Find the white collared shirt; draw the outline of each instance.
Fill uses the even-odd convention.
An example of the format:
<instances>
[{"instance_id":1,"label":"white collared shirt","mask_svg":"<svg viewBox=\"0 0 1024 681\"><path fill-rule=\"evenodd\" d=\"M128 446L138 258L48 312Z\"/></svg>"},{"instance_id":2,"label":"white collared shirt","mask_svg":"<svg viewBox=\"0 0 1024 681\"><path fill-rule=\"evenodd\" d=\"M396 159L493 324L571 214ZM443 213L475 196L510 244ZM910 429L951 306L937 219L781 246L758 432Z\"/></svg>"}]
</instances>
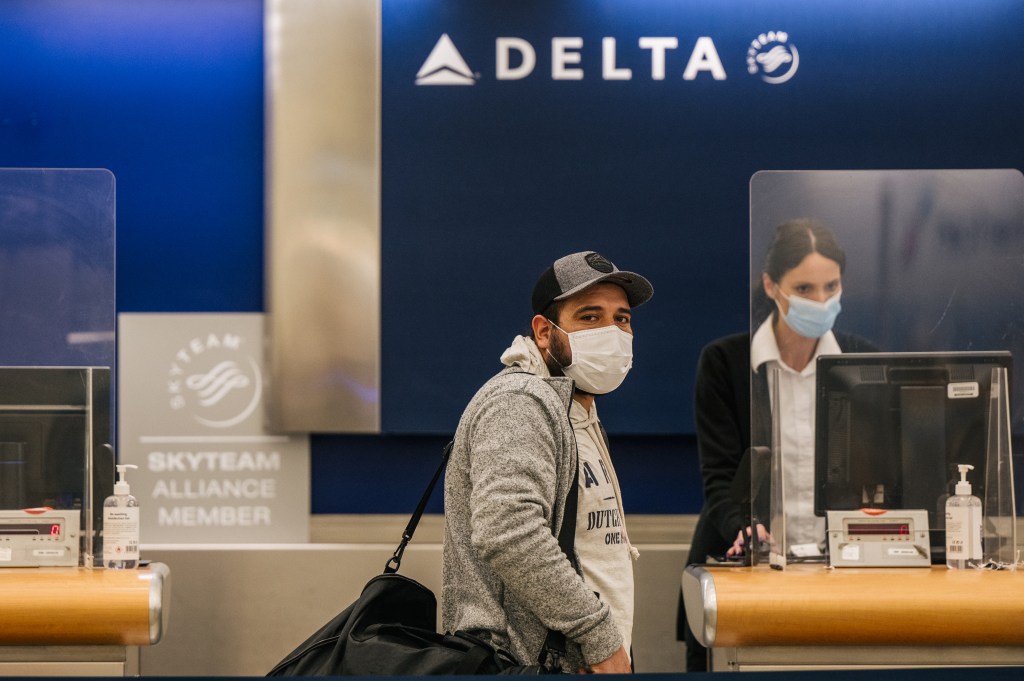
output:
<instances>
[{"instance_id":1,"label":"white collared shirt","mask_svg":"<svg viewBox=\"0 0 1024 681\"><path fill-rule=\"evenodd\" d=\"M821 355L841 354L841 350L832 331L819 338L812 359L802 371L797 372L782 361L772 326L772 316L755 331L751 346L751 364L754 372L768 371L771 366L779 366L780 445L783 455L784 502L786 517L786 542L791 551L795 545L808 544L820 545L825 539L825 519L814 515L814 462L815 442L816 358ZM768 372L769 395L772 394L773 372ZM776 406L772 404L773 415Z\"/></svg>"}]
</instances>

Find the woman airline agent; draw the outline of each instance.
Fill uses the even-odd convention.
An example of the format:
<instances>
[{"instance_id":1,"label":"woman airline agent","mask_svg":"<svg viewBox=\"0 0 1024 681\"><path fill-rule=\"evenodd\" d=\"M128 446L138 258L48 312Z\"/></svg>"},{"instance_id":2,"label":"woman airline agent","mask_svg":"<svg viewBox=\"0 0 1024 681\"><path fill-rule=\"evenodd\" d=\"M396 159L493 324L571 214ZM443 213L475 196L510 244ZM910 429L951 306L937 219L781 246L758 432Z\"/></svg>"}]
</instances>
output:
<instances>
[{"instance_id":1,"label":"woman airline agent","mask_svg":"<svg viewBox=\"0 0 1024 681\"><path fill-rule=\"evenodd\" d=\"M745 452L753 445L770 446L772 424L768 382L769 366L779 365L779 391L782 450L786 452L787 544L814 552L825 537L824 522L813 514L815 363L817 355L872 351L876 348L856 337L831 330L839 311L845 256L831 232L815 220L800 219L780 224L764 260L761 287L757 290L752 308L755 332L718 338L703 349L699 360L695 391L695 420L705 502L695 531L687 564L705 563L708 556L743 555L748 509L742 508L733 484ZM706 651L693 637L680 604L678 628L687 642L687 671L705 671L707 663Z\"/></svg>"}]
</instances>

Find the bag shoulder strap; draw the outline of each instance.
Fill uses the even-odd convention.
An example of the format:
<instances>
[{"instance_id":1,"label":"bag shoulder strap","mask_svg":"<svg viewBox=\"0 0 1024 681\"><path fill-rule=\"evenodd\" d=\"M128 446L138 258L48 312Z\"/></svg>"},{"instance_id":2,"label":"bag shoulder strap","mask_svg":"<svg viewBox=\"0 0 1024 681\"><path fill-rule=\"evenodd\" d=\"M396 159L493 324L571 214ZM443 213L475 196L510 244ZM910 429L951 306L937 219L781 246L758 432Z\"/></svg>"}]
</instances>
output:
<instances>
[{"instance_id":1,"label":"bag shoulder strap","mask_svg":"<svg viewBox=\"0 0 1024 681\"><path fill-rule=\"evenodd\" d=\"M580 568L576 560L574 548L577 516L579 474L579 463L576 459L573 480L566 498L562 524L558 536L559 546L578 573Z\"/></svg>"},{"instance_id":2,"label":"bag shoulder strap","mask_svg":"<svg viewBox=\"0 0 1024 681\"><path fill-rule=\"evenodd\" d=\"M563 521L558 536L559 546L577 573L581 575L581 569L577 562L574 551L578 500L579 474L578 457L575 461L573 480L566 499ZM548 629L544 644L539 654L538 662L543 666L552 669L557 669L560 665L560 658L565 656L567 647L566 638L563 632L552 629Z\"/></svg>"},{"instance_id":3,"label":"bag shoulder strap","mask_svg":"<svg viewBox=\"0 0 1024 681\"><path fill-rule=\"evenodd\" d=\"M454 440L448 442L444 448L441 462L427 486L403 533L401 540L393 555L387 562L384 571L385 575L397 573L405 550L412 538L435 488L447 465L454 444ZM578 460L574 469L573 480L566 501L563 522L558 535L559 546L578 573L580 569L575 558L574 548L575 540L576 514L578 499Z\"/></svg>"},{"instance_id":4,"label":"bag shoulder strap","mask_svg":"<svg viewBox=\"0 0 1024 681\"><path fill-rule=\"evenodd\" d=\"M387 562L383 574L392 574L397 573L405 550L411 540L436 485L447 465L454 443L454 439L445 446L441 461L419 502L404 531L399 545L392 556Z\"/></svg>"}]
</instances>

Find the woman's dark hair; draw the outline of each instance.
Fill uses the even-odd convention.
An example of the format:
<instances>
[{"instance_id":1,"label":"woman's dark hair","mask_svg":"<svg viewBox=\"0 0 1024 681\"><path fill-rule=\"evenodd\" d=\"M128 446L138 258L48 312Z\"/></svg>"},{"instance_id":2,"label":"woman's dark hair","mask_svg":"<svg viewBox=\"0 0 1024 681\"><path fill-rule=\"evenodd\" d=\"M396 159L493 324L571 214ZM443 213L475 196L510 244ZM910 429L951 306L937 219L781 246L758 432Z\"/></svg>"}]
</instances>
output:
<instances>
[{"instance_id":1,"label":"woman's dark hair","mask_svg":"<svg viewBox=\"0 0 1024 681\"><path fill-rule=\"evenodd\" d=\"M829 229L819 222L808 218L800 218L785 222L777 227L774 238L766 253L762 269L772 281L778 283L787 272L797 266L811 253L817 253L838 263L841 275L845 269L846 260L844 252ZM776 309L774 302L765 293L761 282L756 282L752 298L752 322L758 326Z\"/></svg>"}]
</instances>

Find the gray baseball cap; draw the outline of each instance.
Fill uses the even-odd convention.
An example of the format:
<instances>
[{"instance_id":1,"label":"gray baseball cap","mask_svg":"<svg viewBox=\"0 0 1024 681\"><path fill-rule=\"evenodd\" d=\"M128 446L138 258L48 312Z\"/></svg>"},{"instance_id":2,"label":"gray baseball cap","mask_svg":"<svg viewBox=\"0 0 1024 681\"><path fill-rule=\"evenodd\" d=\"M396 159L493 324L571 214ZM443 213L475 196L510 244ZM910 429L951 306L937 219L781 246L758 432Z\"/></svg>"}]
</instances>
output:
<instances>
[{"instance_id":1,"label":"gray baseball cap","mask_svg":"<svg viewBox=\"0 0 1024 681\"><path fill-rule=\"evenodd\" d=\"M611 282L624 289L631 307L639 306L649 300L653 294L653 287L647 279L636 273L621 271L611 262L595 251L584 251L565 256L557 260L541 275L534 288L532 296L532 305L534 314L541 314L554 302L563 300L595 284L603 282Z\"/></svg>"}]
</instances>

